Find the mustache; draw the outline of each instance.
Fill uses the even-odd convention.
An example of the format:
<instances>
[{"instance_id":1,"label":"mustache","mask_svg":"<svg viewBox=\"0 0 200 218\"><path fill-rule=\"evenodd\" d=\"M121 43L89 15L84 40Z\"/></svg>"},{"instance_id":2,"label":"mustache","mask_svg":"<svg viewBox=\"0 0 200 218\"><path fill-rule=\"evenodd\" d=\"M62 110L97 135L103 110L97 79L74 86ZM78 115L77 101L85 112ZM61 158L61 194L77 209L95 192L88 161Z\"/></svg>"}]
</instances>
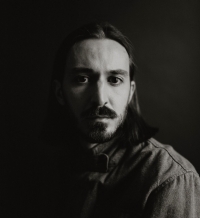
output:
<instances>
[{"instance_id":1,"label":"mustache","mask_svg":"<svg viewBox=\"0 0 200 218\"><path fill-rule=\"evenodd\" d=\"M109 118L113 119L117 117L117 115L115 111L105 106L101 107L92 106L92 107L82 113L81 116L85 118L91 118L98 117Z\"/></svg>"}]
</instances>

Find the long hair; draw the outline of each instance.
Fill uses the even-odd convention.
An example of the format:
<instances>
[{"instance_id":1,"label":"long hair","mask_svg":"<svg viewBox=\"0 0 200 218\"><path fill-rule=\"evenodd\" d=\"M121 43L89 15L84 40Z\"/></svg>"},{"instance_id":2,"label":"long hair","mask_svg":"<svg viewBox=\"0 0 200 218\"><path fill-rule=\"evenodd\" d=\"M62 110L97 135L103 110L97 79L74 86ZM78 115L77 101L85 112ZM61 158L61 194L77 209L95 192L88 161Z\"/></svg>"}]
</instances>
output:
<instances>
[{"instance_id":1,"label":"long hair","mask_svg":"<svg viewBox=\"0 0 200 218\"><path fill-rule=\"evenodd\" d=\"M64 75L66 64L66 60L69 52L73 45L77 43L86 39L111 39L121 44L126 50L129 56L130 76L130 80L133 81L134 79L136 67L133 55L133 51L132 46L128 38L121 33L117 28L110 24L106 22L100 23L91 23L81 27L70 33L64 40L57 52L54 64L53 72L52 81L57 80L62 83ZM156 133L157 129L153 128L146 124L141 115L137 95L137 91L135 90L131 101L128 107L127 116L124 123L124 134L130 143L136 143L144 141L151 137ZM49 104L48 109L48 113L46 123L46 131L51 131L50 135L55 134L55 132L63 132L64 126L64 121L63 108L59 104L56 99L54 94L53 87L50 91ZM65 123L67 122L65 119ZM65 112L66 114L66 107Z\"/></svg>"}]
</instances>

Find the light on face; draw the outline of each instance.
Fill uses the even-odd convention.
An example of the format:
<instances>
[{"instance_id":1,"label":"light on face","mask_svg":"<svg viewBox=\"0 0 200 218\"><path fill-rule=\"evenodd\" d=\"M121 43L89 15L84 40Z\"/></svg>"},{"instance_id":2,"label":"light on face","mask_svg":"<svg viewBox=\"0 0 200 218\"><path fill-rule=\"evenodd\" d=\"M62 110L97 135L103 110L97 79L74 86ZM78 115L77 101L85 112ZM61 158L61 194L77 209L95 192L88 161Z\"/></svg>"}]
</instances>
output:
<instances>
[{"instance_id":1,"label":"light on face","mask_svg":"<svg viewBox=\"0 0 200 218\"><path fill-rule=\"evenodd\" d=\"M78 123L80 129L86 136L97 135L98 132L104 138L113 135L121 124L125 116L127 106L132 96L134 83L130 83L129 66L129 57L124 47L117 42L112 40L106 39L98 40L100 39L88 39L75 44L72 48L67 59L66 70L62 88L63 90L63 97L68 103ZM82 115L90 110L94 113L94 109L106 103L107 113L109 110L116 114L115 118L93 116L93 119L88 119ZM92 133L94 129L95 134ZM107 114L102 114L106 116Z\"/></svg>"}]
</instances>

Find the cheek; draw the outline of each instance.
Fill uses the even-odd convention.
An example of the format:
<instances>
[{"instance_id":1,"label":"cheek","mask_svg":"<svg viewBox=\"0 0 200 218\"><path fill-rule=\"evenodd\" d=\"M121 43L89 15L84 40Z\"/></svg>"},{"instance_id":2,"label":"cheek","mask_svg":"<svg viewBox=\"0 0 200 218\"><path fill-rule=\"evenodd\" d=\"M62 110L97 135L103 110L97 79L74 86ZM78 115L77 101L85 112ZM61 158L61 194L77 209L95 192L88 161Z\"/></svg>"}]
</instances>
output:
<instances>
[{"instance_id":1,"label":"cheek","mask_svg":"<svg viewBox=\"0 0 200 218\"><path fill-rule=\"evenodd\" d=\"M63 84L63 91L65 96L68 100L69 102L78 100L80 98L81 92L80 88L75 88L77 87L72 86L72 84L66 80Z\"/></svg>"},{"instance_id":2,"label":"cheek","mask_svg":"<svg viewBox=\"0 0 200 218\"><path fill-rule=\"evenodd\" d=\"M111 96L113 96L113 98L111 98L111 101L115 102L115 103L124 105L124 104L128 102L130 90L130 86L128 85L124 85L124 86L114 89L114 92L112 89L111 93L112 92Z\"/></svg>"},{"instance_id":3,"label":"cheek","mask_svg":"<svg viewBox=\"0 0 200 218\"><path fill-rule=\"evenodd\" d=\"M128 94L124 95L116 95L115 98L112 98L111 101L110 100L112 106L114 110L118 115L122 115L124 113L125 109L128 104Z\"/></svg>"},{"instance_id":4,"label":"cheek","mask_svg":"<svg viewBox=\"0 0 200 218\"><path fill-rule=\"evenodd\" d=\"M79 114L82 110L84 106L85 98L85 96L83 90L81 88L77 88L69 87L69 85L67 89L64 89L64 95L66 100L75 114ZM66 85L65 87L67 87Z\"/></svg>"}]
</instances>

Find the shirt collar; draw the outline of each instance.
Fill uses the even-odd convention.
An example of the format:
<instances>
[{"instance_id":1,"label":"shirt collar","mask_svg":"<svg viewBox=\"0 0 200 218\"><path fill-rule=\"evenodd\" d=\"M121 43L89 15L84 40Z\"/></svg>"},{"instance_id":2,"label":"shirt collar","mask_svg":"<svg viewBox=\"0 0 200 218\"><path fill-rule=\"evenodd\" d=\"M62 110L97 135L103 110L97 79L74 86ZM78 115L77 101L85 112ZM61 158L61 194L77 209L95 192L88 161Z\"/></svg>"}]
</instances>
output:
<instances>
[{"instance_id":1,"label":"shirt collar","mask_svg":"<svg viewBox=\"0 0 200 218\"><path fill-rule=\"evenodd\" d=\"M116 166L120 161L127 148L127 141L126 143L121 135L114 138L110 141L102 144L99 144L92 148L88 149L87 149L81 145L80 144L76 137L72 143L72 140L67 140L62 146L59 153L61 158L60 163L63 167L67 167L69 171L73 172L82 171L89 171L94 172L107 173L116 167Z\"/></svg>"},{"instance_id":2,"label":"shirt collar","mask_svg":"<svg viewBox=\"0 0 200 218\"><path fill-rule=\"evenodd\" d=\"M92 148L87 150L87 154L85 157L87 158L88 162L88 166L91 171L97 172L106 173L110 171L118 164L126 149L125 150L126 147L120 137L115 137L115 138L108 142L101 144L99 144Z\"/></svg>"}]
</instances>

